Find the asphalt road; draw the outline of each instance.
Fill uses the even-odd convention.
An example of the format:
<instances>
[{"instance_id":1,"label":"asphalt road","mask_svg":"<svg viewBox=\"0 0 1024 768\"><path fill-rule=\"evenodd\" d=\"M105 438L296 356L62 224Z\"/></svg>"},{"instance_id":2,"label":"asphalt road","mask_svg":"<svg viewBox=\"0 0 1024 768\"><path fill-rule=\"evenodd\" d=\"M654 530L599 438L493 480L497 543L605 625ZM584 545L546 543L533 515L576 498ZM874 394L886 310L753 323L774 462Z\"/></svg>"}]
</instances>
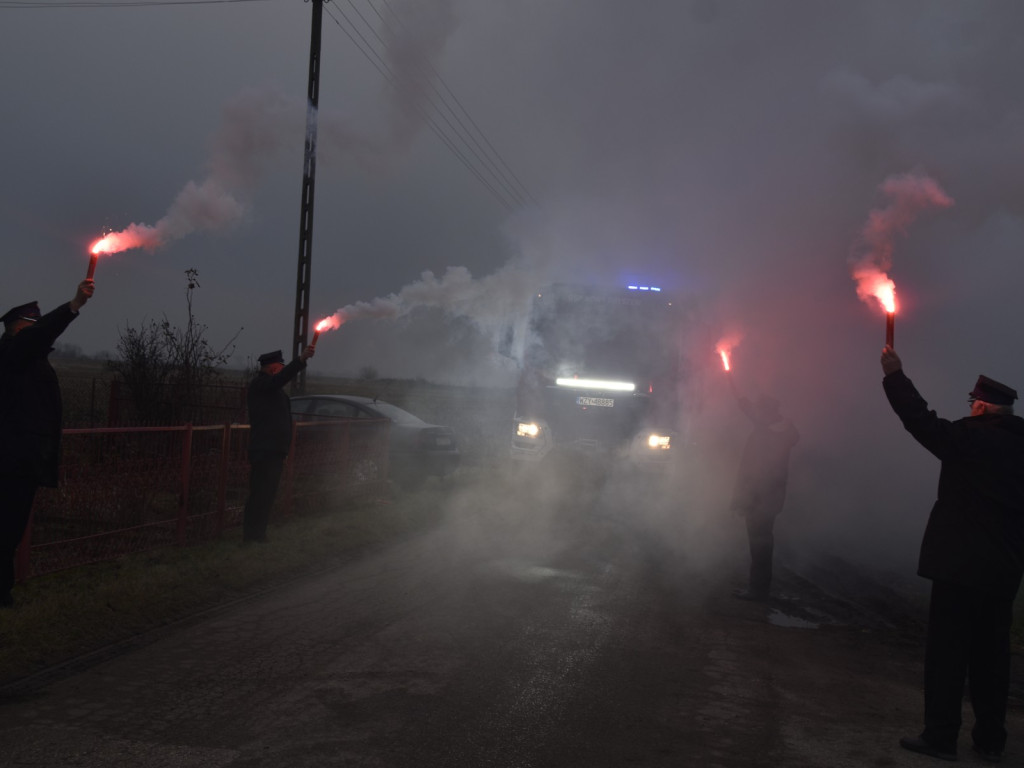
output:
<instances>
[{"instance_id":1,"label":"asphalt road","mask_svg":"<svg viewBox=\"0 0 1024 768\"><path fill-rule=\"evenodd\" d=\"M684 548L641 513L633 496L577 486L565 495L545 496L543 485L509 477L490 485L486 499L469 489L454 489L446 525L429 534L172 628L102 660L6 692L0 700L0 761L6 766L284 767L329 766L486 766L526 768L556 766L923 766L935 761L900 750L897 738L920 730L921 622L915 604L836 557L777 569L780 598L767 605L734 600L730 592L743 583L745 555L738 527L712 532L695 524L687 535L708 535L709 545ZM1006 764L1024 764L1024 709L1017 671ZM961 739L962 762L975 763L966 734Z\"/></svg>"}]
</instances>

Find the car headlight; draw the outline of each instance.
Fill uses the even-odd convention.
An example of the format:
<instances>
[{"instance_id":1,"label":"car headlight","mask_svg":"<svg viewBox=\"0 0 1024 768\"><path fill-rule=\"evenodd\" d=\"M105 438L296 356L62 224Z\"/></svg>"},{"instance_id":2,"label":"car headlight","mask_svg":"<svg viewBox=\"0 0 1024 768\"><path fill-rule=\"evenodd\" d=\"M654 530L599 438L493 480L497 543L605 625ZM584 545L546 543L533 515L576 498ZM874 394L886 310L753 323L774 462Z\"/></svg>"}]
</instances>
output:
<instances>
[{"instance_id":1,"label":"car headlight","mask_svg":"<svg viewBox=\"0 0 1024 768\"><path fill-rule=\"evenodd\" d=\"M540 432L540 426L534 422L518 422L516 432L517 437L522 437L535 438L539 436Z\"/></svg>"},{"instance_id":2,"label":"car headlight","mask_svg":"<svg viewBox=\"0 0 1024 768\"><path fill-rule=\"evenodd\" d=\"M654 450L669 450L671 438L669 435L661 435L652 433L648 436L647 443L648 447Z\"/></svg>"}]
</instances>

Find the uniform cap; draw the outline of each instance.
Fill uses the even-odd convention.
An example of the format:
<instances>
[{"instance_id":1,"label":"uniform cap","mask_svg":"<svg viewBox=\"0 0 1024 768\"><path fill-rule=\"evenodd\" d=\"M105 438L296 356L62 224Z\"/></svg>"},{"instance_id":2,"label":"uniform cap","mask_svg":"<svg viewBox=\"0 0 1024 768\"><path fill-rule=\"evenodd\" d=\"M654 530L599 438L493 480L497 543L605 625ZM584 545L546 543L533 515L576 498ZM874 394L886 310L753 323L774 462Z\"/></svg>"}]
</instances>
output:
<instances>
[{"instance_id":1,"label":"uniform cap","mask_svg":"<svg viewBox=\"0 0 1024 768\"><path fill-rule=\"evenodd\" d=\"M281 350L276 350L272 352L265 353L259 356L258 360L260 367L275 363L284 363L283 355Z\"/></svg>"},{"instance_id":2,"label":"uniform cap","mask_svg":"<svg viewBox=\"0 0 1024 768\"><path fill-rule=\"evenodd\" d=\"M969 397L995 405L1012 405L1014 400L1018 398L1017 391L984 375L980 375L974 388L969 394Z\"/></svg>"},{"instance_id":3,"label":"uniform cap","mask_svg":"<svg viewBox=\"0 0 1024 768\"><path fill-rule=\"evenodd\" d=\"M17 306L11 309L0 318L0 322L6 323L12 323L20 319L34 322L42 316L37 302L33 301L22 305Z\"/></svg>"}]
</instances>

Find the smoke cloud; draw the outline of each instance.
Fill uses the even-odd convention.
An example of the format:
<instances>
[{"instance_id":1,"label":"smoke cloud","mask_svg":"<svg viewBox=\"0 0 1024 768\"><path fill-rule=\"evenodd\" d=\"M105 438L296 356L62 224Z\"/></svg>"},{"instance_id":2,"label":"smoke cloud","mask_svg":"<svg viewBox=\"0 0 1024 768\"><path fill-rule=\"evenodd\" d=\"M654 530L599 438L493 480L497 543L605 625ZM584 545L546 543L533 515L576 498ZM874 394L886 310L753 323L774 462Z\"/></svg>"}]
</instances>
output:
<instances>
[{"instance_id":1,"label":"smoke cloud","mask_svg":"<svg viewBox=\"0 0 1024 768\"><path fill-rule=\"evenodd\" d=\"M332 159L347 158L375 167L407 148L427 120L426 93L433 85L434 70L430 61L440 54L455 25L450 3L413 4L399 13L390 8L388 18L381 18L387 45L382 63L391 84L391 121L380 140L376 132L361 134L343 114L321 114L310 105L289 97L275 87L246 89L225 106L220 126L211 143L208 176L200 182L189 181L174 200L166 215L154 224L132 223L122 231L110 233L93 245L93 252L107 254L139 247L151 251L195 232L221 230L238 224L247 213L246 197L260 184L268 166L284 147L297 147L311 120L317 131L305 137Z\"/></svg>"},{"instance_id":2,"label":"smoke cloud","mask_svg":"<svg viewBox=\"0 0 1024 768\"><path fill-rule=\"evenodd\" d=\"M851 270L857 285L857 296L865 301L876 298L883 302L887 311L894 311L895 285L886 273L891 269L895 237L905 234L912 223L926 210L949 208L955 203L932 178L918 173L908 173L888 177L879 188L890 201L889 206L871 211L860 233L860 241L855 249L861 253L852 260Z\"/></svg>"},{"instance_id":3,"label":"smoke cloud","mask_svg":"<svg viewBox=\"0 0 1024 768\"><path fill-rule=\"evenodd\" d=\"M418 309L437 309L449 317L470 320L482 333L496 338L505 328L509 318L527 316L530 299L537 286L536 275L519 263L513 262L491 275L476 280L466 267L449 267L439 279L431 270L423 272L420 279L387 296L353 303L340 308L327 320L334 327L356 319L395 319L405 316Z\"/></svg>"}]
</instances>

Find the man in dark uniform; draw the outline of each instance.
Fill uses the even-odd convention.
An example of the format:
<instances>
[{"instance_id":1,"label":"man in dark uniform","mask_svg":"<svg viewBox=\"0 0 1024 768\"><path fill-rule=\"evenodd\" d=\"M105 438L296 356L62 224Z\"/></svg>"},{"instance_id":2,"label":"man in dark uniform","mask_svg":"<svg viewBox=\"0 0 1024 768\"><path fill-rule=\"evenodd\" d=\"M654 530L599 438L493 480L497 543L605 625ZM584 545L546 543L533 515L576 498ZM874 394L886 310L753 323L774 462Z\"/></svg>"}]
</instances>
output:
<instances>
[{"instance_id":1,"label":"man in dark uniform","mask_svg":"<svg viewBox=\"0 0 1024 768\"><path fill-rule=\"evenodd\" d=\"M775 518L781 513L786 493L789 457L792 448L800 438L792 422L781 415L778 400L763 395L754 404L744 397L737 398L740 408L754 425L743 452L731 509L745 518L751 560L748 589L734 593L738 598L761 601L769 599L773 565L774 534L773 530Z\"/></svg>"},{"instance_id":2,"label":"man in dark uniform","mask_svg":"<svg viewBox=\"0 0 1024 768\"><path fill-rule=\"evenodd\" d=\"M47 358L55 341L78 315L80 309L93 296L94 286L92 279L79 283L73 299L43 316L36 301L14 307L1 317L5 329L0 339L0 607L13 605L14 558L29 521L34 498L39 486L57 487L59 452L62 427L62 406L58 378Z\"/></svg>"},{"instance_id":3,"label":"man in dark uniform","mask_svg":"<svg viewBox=\"0 0 1024 768\"><path fill-rule=\"evenodd\" d=\"M999 761L1007 739L1005 724L1010 675L1010 633L1013 617L1013 603L1024 572L1024 420L1012 414L1017 391L982 375L969 395L970 416L953 422L937 417L903 372L900 357L888 346L882 351L883 387L891 405L909 433L941 461L938 489L921 545L918 574L932 581L925 663L924 731L917 737L903 737L900 742L905 749L955 761L965 678L968 682L975 723L972 730L973 748L984 760Z\"/></svg>"},{"instance_id":4,"label":"man in dark uniform","mask_svg":"<svg viewBox=\"0 0 1024 768\"><path fill-rule=\"evenodd\" d=\"M291 442L292 422L289 397L282 389L306 366L306 362L315 352L314 345L309 345L295 359L285 366L281 350L261 355L258 359L261 369L248 387L247 398L250 427L249 449L250 475L249 496L244 510L243 523L243 540L249 542L265 542L267 525Z\"/></svg>"}]
</instances>

